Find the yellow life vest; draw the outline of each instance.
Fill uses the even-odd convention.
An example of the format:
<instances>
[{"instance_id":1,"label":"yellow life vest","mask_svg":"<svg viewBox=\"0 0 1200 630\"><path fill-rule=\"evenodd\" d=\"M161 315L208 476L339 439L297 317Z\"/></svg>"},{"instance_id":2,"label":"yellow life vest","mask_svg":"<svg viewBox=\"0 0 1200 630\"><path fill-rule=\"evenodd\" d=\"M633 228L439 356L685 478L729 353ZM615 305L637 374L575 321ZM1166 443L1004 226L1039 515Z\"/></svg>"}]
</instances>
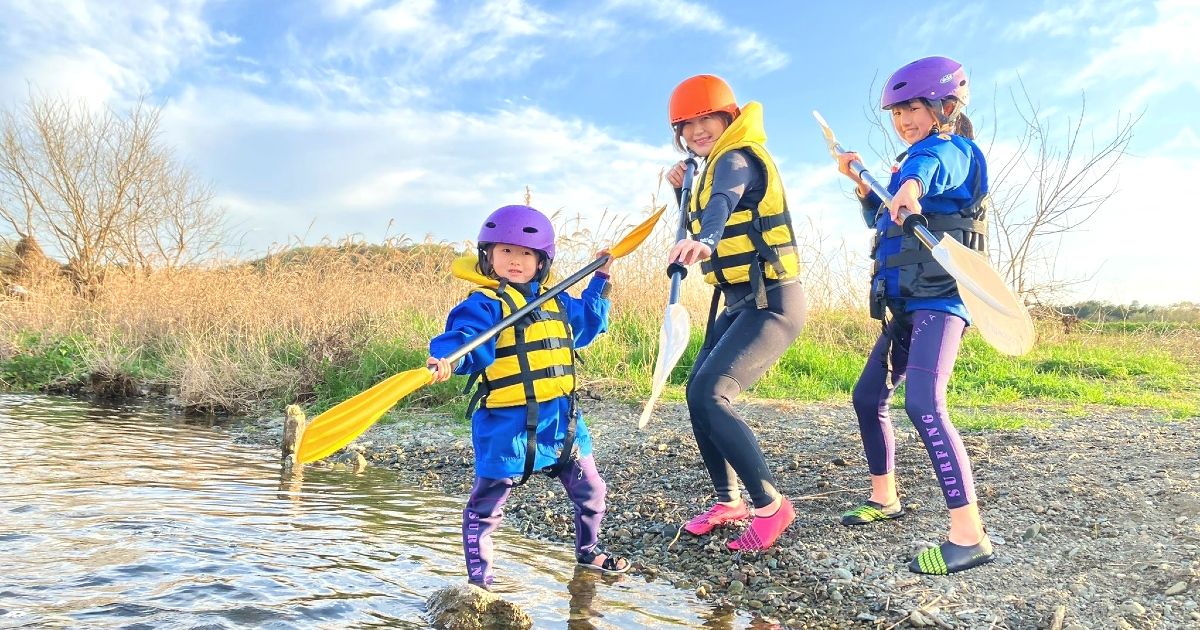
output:
<instances>
[{"instance_id":1,"label":"yellow life vest","mask_svg":"<svg viewBox=\"0 0 1200 630\"><path fill-rule=\"evenodd\" d=\"M701 212L711 197L714 172L713 166L723 154L736 149L746 149L764 166L766 189L760 200L743 196L727 221L716 250L710 259L701 263L705 281L711 284L725 286L749 282L760 286L762 278L779 280L795 278L799 275L799 262L795 238L780 176L775 164L765 148L766 135L763 127L761 103L749 102L741 109L741 113L718 139L706 161L697 195L692 195L689 211L689 231L694 237L699 234Z\"/></svg>"},{"instance_id":2,"label":"yellow life vest","mask_svg":"<svg viewBox=\"0 0 1200 630\"><path fill-rule=\"evenodd\" d=\"M557 462L544 470L554 477L577 455L577 447L574 443L577 416L575 390L574 341L568 315L556 296L498 333L495 361L483 370L472 375L467 385L468 392L478 378L479 384L468 406L467 417L471 416L477 403L489 408L525 406L526 451L523 473L515 485L523 485L532 473L536 456L539 419L539 404L563 396L570 397L569 416L564 440ZM455 260L452 266L453 275L478 285L472 290L500 302L503 320L526 305L526 298L509 284L481 274L476 256L468 255Z\"/></svg>"},{"instance_id":3,"label":"yellow life vest","mask_svg":"<svg viewBox=\"0 0 1200 630\"><path fill-rule=\"evenodd\" d=\"M513 325L500 332L497 338L495 361L483 370L471 407L478 403L488 408L511 407L547 401L573 393L576 387L573 338L567 314L557 298L548 301ZM452 268L453 275L479 285L471 292L478 292L500 303L504 318L526 305L526 298L517 289L478 273L473 255L456 260Z\"/></svg>"}]
</instances>

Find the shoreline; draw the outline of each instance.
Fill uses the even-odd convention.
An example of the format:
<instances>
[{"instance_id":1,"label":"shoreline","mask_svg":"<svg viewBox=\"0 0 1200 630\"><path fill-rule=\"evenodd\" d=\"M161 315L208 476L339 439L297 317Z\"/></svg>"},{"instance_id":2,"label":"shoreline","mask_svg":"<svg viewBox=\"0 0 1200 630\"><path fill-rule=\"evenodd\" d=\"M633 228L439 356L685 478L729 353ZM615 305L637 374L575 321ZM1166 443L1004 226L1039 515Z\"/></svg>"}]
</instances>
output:
<instances>
[{"instance_id":1,"label":"shoreline","mask_svg":"<svg viewBox=\"0 0 1200 630\"><path fill-rule=\"evenodd\" d=\"M723 546L742 529L730 526L698 538L679 530L683 522L709 506L713 496L682 403L662 403L647 431L636 431L637 403L585 400L582 404L594 441L596 462L608 485L608 507L601 540L612 551L628 557L634 566L626 580L664 580L714 603L731 606L791 628L866 627L1104 627L1168 628L1200 623L1200 460L1193 445L1200 443L1200 423L1168 420L1163 412L1099 406L1080 419L1046 411L1049 427L961 432L972 461L981 511L998 553L992 564L946 577L919 576L906 570L909 557L943 537L948 519L923 446L902 410L892 411L897 434L897 473L903 500L912 511L907 518L851 529L836 523L839 515L869 493L869 479L850 405L737 402L738 408L759 437L781 491L795 503L797 518L773 549L760 553L734 553ZM426 418L374 426L350 446L370 464L393 469L405 483L466 497L474 477L469 429L448 419ZM509 498L503 529L569 546L573 541L571 509L559 485L538 474ZM259 419L233 431L238 441L279 445L282 429L281 419Z\"/></svg>"}]
</instances>

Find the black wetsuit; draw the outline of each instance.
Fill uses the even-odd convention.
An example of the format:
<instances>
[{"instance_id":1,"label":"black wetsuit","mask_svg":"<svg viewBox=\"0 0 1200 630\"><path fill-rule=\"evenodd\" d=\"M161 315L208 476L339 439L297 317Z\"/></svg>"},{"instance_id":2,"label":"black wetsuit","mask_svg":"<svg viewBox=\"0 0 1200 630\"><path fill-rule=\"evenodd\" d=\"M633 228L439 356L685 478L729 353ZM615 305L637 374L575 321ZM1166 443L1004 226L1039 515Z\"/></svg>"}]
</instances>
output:
<instances>
[{"instance_id":1,"label":"black wetsuit","mask_svg":"<svg viewBox=\"0 0 1200 630\"><path fill-rule=\"evenodd\" d=\"M686 395L694 433L700 453L712 480L719 501L730 502L737 498L737 478L741 478L756 508L767 506L775 500L774 480L755 435L731 406L732 401L745 389L753 385L783 354L799 335L806 319L806 300L802 285L793 280L767 280L768 304L766 309L756 308L749 282L721 288L725 306L710 326L689 378ZM701 224L697 239L715 250L727 220L747 191L762 190L766 188L766 175L760 162L741 149L723 154L713 167L712 193L701 215Z\"/></svg>"}]
</instances>

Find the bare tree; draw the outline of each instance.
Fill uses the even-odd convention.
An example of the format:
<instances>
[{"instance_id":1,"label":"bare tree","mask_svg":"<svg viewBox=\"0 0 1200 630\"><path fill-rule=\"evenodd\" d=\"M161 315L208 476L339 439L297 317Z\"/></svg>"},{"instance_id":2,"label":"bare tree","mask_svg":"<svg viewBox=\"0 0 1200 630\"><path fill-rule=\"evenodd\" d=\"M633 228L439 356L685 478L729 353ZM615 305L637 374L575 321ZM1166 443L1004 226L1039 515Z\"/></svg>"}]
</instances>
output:
<instances>
[{"instance_id":1,"label":"bare tree","mask_svg":"<svg viewBox=\"0 0 1200 630\"><path fill-rule=\"evenodd\" d=\"M3 113L3 129L0 133L0 218L20 237L36 238L48 244L48 249L66 259L69 274L80 288L95 288L108 267L115 265L145 269L183 265L212 252L225 234L223 211L213 206L211 188L201 184L175 160L160 138L160 110L139 98L127 112L119 113L107 107L99 111L69 99L32 95L23 110Z\"/></svg>"},{"instance_id":2,"label":"bare tree","mask_svg":"<svg viewBox=\"0 0 1200 630\"><path fill-rule=\"evenodd\" d=\"M1098 140L1090 129L1085 129L1086 95L1081 96L1079 111L1075 118L1067 117L1064 133L1060 134L1041 112L1021 82L1019 91L1010 91L1015 111L1024 123L1022 132L1016 139L1016 149L1008 159L992 167L990 175L993 200L993 232L991 243L998 269L1014 289L1032 303L1052 303L1063 297L1063 291L1087 278L1064 278L1056 268L1059 241L1063 235L1077 230L1096 215L1118 189L1114 174L1117 166L1125 155L1140 115L1119 116L1111 136Z\"/></svg>"}]
</instances>

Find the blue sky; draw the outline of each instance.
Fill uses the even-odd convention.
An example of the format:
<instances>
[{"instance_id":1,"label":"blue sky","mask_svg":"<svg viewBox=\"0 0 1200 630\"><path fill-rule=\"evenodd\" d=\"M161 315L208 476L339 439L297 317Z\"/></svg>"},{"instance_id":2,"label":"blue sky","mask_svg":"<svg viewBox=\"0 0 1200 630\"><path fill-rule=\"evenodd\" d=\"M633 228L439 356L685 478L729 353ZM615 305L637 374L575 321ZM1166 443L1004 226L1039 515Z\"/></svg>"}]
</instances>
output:
<instances>
[{"instance_id":1,"label":"blue sky","mask_svg":"<svg viewBox=\"0 0 1200 630\"><path fill-rule=\"evenodd\" d=\"M1144 112L1128 154L1108 183L1117 193L1084 230L1052 243L1056 276L1086 279L1068 297L1161 303L1200 299L1200 280L1177 280L1190 261L1189 183L1200 170L1200 143L1191 111L1200 98L1200 4L1196 0L882 3L868 11L853 3L718 3L618 0L581 2L384 0L114 2L0 0L6 24L0 34L0 80L6 108L25 100L29 87L120 107L141 91L165 107L165 139L214 188L255 251L300 235L308 242L353 233L372 240L399 233L458 241L472 238L490 209L520 200L527 185L540 208L599 218L603 212L634 215L646 208L660 168L676 160L665 118L667 96L678 80L702 72L718 73L731 83L740 100L764 103L770 150L777 157L797 222L833 257L837 248L864 249L866 240L844 181L837 176L809 112L819 108L847 146L870 153L868 111L883 77L907 61L931 54L949 55L966 63L974 86L970 112L999 156L1011 154L1021 127L1009 94L1019 78L1055 130L1077 116L1086 93L1086 134L1107 139L1121 114Z\"/></svg>"}]
</instances>

